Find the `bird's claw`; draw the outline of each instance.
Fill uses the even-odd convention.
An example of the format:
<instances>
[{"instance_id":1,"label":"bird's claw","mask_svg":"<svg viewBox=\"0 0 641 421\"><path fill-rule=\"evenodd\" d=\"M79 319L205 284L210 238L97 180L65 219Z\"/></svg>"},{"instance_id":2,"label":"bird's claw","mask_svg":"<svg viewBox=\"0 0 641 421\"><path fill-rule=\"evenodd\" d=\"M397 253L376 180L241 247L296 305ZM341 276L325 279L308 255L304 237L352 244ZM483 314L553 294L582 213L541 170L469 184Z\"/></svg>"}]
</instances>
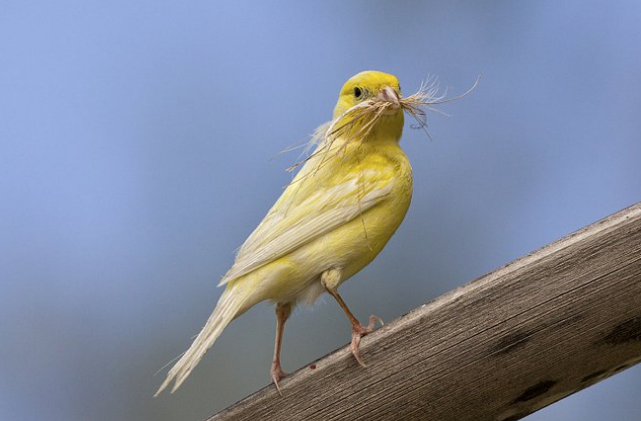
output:
<instances>
[{"instance_id":1,"label":"bird's claw","mask_svg":"<svg viewBox=\"0 0 641 421\"><path fill-rule=\"evenodd\" d=\"M281 397L283 396L278 382L288 375L282 369L279 363L274 362L272 365L270 372L271 378L278 392Z\"/></svg>"},{"instance_id":2,"label":"bird's claw","mask_svg":"<svg viewBox=\"0 0 641 421\"><path fill-rule=\"evenodd\" d=\"M359 323L352 326L352 339L350 348L355 358L360 365L365 368L367 366L363 361L360 356L360 352L359 348L360 342L362 337L372 332L375 326L375 322L378 321L381 325L385 325L384 324L381 318L372 314L369 318L369 323L366 327Z\"/></svg>"}]
</instances>

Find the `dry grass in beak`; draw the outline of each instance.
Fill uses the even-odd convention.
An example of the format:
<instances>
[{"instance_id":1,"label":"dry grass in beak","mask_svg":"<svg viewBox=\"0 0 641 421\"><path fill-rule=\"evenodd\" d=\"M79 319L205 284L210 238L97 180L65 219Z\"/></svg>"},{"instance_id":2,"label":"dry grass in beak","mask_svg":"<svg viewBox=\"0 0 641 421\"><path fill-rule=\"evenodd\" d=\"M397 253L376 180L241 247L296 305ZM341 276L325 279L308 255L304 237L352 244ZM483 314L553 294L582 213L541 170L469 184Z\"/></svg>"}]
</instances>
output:
<instances>
[{"instance_id":1,"label":"dry grass in beak","mask_svg":"<svg viewBox=\"0 0 641 421\"><path fill-rule=\"evenodd\" d=\"M442 95L438 94L439 87L436 79L428 80L422 83L418 91L410 96L401 98L400 103L403 110L409 114L417 121L418 125L411 126L412 128L424 130L431 139L426 130L427 126L426 115L426 111L430 111L444 114L443 112L433 107L433 106L458 100L466 96L476 88L482 77L478 76L474 84L464 93L452 98L447 98L447 88Z\"/></svg>"},{"instance_id":2,"label":"dry grass in beak","mask_svg":"<svg viewBox=\"0 0 641 421\"><path fill-rule=\"evenodd\" d=\"M314 152L301 161L287 168L287 171L292 171L312 158L323 155L319 167L331 156L343 149L351 142L356 139L362 139L366 137L381 118L394 112L400 106L402 110L410 115L417 121L418 125L413 125L412 128L421 129L430 137L427 128L426 112L430 111L445 114L433 106L458 100L466 96L474 90L480 81L480 75L471 88L462 94L452 98L447 98L447 90L442 94L438 95L439 87L435 77L423 82L417 92L407 97L398 96L398 100L385 100L380 97L376 97L362 102L348 109L331 121L318 128L307 145L306 152L313 146L319 145ZM330 154L335 140L341 138L345 139L338 150Z\"/></svg>"}]
</instances>

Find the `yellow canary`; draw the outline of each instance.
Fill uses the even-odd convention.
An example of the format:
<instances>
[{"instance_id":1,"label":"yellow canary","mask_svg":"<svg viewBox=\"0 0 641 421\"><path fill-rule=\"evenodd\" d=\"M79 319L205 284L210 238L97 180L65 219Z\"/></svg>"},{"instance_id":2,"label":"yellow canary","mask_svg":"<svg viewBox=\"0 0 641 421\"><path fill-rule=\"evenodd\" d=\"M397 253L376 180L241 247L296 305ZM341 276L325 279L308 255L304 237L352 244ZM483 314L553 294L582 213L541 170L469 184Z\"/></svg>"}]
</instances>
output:
<instances>
[{"instance_id":1,"label":"yellow canary","mask_svg":"<svg viewBox=\"0 0 641 421\"><path fill-rule=\"evenodd\" d=\"M404 123L404 110L414 114L418 110L403 96L396 76L376 71L365 71L350 78L341 89L332 121L320 127L315 136L316 147L291 183L239 250L233 265L219 283L227 286L205 326L190 347L169 372L157 395L175 379L172 392L179 387L230 322L258 303L268 299L275 304L277 323L274 356L270 376L280 393L279 381L285 376L280 363L280 349L284 325L294 306L301 302L311 304L324 292L331 294L343 309L352 325L351 349L357 361L364 366L359 353L360 338L373 330L376 316L371 316L367 326L361 324L350 311L338 292L339 285L371 262L379 253L400 225L409 207L412 194L412 172L409 161L399 145Z\"/></svg>"}]
</instances>

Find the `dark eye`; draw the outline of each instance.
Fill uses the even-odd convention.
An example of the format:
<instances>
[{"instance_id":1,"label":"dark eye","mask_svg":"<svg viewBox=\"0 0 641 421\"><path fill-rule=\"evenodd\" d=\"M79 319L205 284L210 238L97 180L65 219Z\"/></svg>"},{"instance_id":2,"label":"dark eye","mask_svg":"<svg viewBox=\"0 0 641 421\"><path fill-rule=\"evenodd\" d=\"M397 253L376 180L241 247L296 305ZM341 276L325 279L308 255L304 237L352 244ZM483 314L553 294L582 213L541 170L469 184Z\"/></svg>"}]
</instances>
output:
<instances>
[{"instance_id":1,"label":"dark eye","mask_svg":"<svg viewBox=\"0 0 641 421\"><path fill-rule=\"evenodd\" d=\"M356 98L360 98L361 97L363 93L361 89L362 88L356 87L354 89L354 95Z\"/></svg>"}]
</instances>

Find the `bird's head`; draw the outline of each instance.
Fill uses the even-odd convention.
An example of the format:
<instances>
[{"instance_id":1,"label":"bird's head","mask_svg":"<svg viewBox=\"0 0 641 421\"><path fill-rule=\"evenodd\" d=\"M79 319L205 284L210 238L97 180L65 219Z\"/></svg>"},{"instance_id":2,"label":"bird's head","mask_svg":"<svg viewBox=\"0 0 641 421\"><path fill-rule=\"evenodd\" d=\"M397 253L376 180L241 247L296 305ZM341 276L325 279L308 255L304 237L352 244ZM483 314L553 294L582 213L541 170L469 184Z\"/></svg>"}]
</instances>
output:
<instances>
[{"instance_id":1,"label":"bird's head","mask_svg":"<svg viewBox=\"0 0 641 421\"><path fill-rule=\"evenodd\" d=\"M381 102L388 104L387 113L390 114L390 111L401 111L400 102L401 93L400 86L398 79L393 75L377 71L364 71L350 78L342 87L336 107L334 111L334 118L336 118L346 111L366 101Z\"/></svg>"},{"instance_id":2,"label":"bird's head","mask_svg":"<svg viewBox=\"0 0 641 421\"><path fill-rule=\"evenodd\" d=\"M377 71L364 71L350 78L341 89L338 101L334 111L334 126L338 128L343 127L348 128L351 133L356 136L359 132L363 135L384 131L398 140L402 133L404 118L401 91L398 79L393 75Z\"/></svg>"}]
</instances>

